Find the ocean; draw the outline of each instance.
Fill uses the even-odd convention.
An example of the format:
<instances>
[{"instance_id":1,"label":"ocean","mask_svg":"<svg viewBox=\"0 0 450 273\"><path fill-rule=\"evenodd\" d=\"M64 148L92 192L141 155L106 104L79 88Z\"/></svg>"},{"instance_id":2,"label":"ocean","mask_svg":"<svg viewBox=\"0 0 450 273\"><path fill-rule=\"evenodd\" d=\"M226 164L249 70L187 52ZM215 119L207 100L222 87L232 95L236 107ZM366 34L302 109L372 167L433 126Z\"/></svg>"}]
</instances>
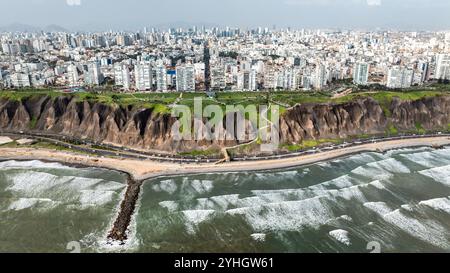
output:
<instances>
[{"instance_id":1,"label":"ocean","mask_svg":"<svg viewBox=\"0 0 450 273\"><path fill-rule=\"evenodd\" d=\"M428 148L394 150L386 153L365 153L307 166L283 170L165 177L149 180L144 183L131 227L130 243L120 247L110 247L105 243L106 234L114 219L125 188L125 176L115 171L87 168L73 168L54 163L5 161L0 163L0 252L68 252L67 243L79 241L82 252L120 251L125 252L252 252L312 253L321 252L450 252L450 148L436 150Z\"/></svg>"}]
</instances>

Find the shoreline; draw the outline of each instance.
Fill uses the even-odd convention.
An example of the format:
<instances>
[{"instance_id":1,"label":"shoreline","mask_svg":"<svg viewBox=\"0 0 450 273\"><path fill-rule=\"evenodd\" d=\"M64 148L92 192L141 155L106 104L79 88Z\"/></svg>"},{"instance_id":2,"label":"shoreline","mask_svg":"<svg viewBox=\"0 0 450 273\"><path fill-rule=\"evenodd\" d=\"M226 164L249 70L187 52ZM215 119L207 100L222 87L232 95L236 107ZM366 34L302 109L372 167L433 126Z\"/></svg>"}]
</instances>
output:
<instances>
[{"instance_id":1,"label":"shoreline","mask_svg":"<svg viewBox=\"0 0 450 273\"><path fill-rule=\"evenodd\" d=\"M141 182L159 177L163 177L183 175L193 175L203 173L217 173L259 171L266 171L298 167L317 163L366 152L378 152L382 153L391 150L407 148L424 147L441 147L450 145L450 136L431 136L396 140L389 140L349 147L339 148L332 150L278 159L267 159L255 161L233 161L224 163L217 165L213 163L178 163L160 162L149 160L123 159L117 158L109 158L85 155L74 152L58 151L46 149L24 148L0 148L0 161L15 160L22 161L39 160L45 162L54 162L69 166L101 168L121 172L129 176L132 181Z\"/></svg>"},{"instance_id":2,"label":"shoreline","mask_svg":"<svg viewBox=\"0 0 450 273\"><path fill-rule=\"evenodd\" d=\"M246 172L253 171L267 171L293 168L332 160L366 152L378 152L383 153L391 150L423 147L438 148L450 145L450 136L445 136L428 137L381 141L380 142L342 148L294 157L278 159L271 159L258 161L230 162L219 165L212 163L195 164L165 163L150 161L143 161L132 159L125 159L96 157L63 151L55 151L44 149L20 148L0 148L0 161L15 160L22 161L39 160L45 162L56 162L64 165L84 168L88 167L107 169L125 174L127 178L127 187L124 196L119 205L118 211L110 228L106 240L112 240L122 245L128 240L128 233L132 218L136 211L137 204L143 185L146 181L160 177L169 177L185 175Z\"/></svg>"}]
</instances>

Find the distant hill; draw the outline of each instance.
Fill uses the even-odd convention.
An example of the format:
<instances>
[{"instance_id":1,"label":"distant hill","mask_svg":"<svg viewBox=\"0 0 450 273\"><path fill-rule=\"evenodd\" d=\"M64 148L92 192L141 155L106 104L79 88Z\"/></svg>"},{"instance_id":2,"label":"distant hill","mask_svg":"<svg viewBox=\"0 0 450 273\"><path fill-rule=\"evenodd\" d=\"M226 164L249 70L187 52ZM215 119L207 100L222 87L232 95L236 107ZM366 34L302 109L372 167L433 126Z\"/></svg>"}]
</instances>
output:
<instances>
[{"instance_id":1,"label":"distant hill","mask_svg":"<svg viewBox=\"0 0 450 273\"><path fill-rule=\"evenodd\" d=\"M42 31L47 32L68 32L68 30L58 25L53 24L43 27L34 26L25 24L18 23L14 23L6 26L2 26L0 27L0 31L5 32L38 32Z\"/></svg>"}]
</instances>

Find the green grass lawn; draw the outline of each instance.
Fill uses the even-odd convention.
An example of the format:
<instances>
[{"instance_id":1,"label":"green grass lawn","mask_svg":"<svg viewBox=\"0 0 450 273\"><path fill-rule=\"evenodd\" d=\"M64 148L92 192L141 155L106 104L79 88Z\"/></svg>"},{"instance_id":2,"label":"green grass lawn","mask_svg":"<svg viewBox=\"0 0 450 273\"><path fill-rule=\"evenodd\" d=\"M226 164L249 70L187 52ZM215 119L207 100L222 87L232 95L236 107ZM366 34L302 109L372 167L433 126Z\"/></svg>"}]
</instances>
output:
<instances>
[{"instance_id":1,"label":"green grass lawn","mask_svg":"<svg viewBox=\"0 0 450 273\"><path fill-rule=\"evenodd\" d=\"M245 107L249 105L256 105L254 106L273 104L279 104L282 113L287 107L307 103L343 103L352 101L357 99L370 97L379 102L383 108L386 116L390 115L389 107L395 97L404 100L416 100L427 97L432 97L442 95L450 95L450 88L439 87L429 91L420 91L415 90L409 91L359 91L340 98L333 99L330 94L319 92L286 91L266 92L217 92L215 98L208 98L204 92L183 93L182 99L177 104L187 106L192 110L194 106L194 99L199 97L203 99L202 103L203 107L219 104L225 112L225 105L241 105ZM181 93L118 93L108 92L98 93L80 92L72 94L66 94L55 90L37 89L25 89L18 91L0 91L0 98L18 101L28 98L47 95L53 98L60 96L71 96L81 101L86 101L103 103L107 105L125 106L130 106L154 109L158 112L163 113L171 113L170 105L177 101Z\"/></svg>"}]
</instances>

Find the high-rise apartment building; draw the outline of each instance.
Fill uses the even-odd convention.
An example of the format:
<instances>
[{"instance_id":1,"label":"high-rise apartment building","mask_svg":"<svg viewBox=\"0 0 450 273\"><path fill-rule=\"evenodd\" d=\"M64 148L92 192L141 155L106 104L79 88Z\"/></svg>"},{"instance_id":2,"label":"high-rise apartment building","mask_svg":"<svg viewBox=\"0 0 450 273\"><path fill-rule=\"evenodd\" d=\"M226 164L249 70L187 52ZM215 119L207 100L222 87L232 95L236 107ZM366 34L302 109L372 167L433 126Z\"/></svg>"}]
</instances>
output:
<instances>
[{"instance_id":1,"label":"high-rise apartment building","mask_svg":"<svg viewBox=\"0 0 450 273\"><path fill-rule=\"evenodd\" d=\"M100 66L99 66L98 62L92 62L88 64L87 70L85 74L85 80L86 84L91 85L99 85L103 82L104 78L103 75L100 70Z\"/></svg>"},{"instance_id":2,"label":"high-rise apartment building","mask_svg":"<svg viewBox=\"0 0 450 273\"><path fill-rule=\"evenodd\" d=\"M70 64L67 68L67 74L68 82L70 87L75 87L79 85L79 76L77 67L73 64Z\"/></svg>"},{"instance_id":3,"label":"high-rise apartment building","mask_svg":"<svg viewBox=\"0 0 450 273\"><path fill-rule=\"evenodd\" d=\"M414 72L412 69L410 69L402 67L393 67L388 70L387 85L385 85L389 88L410 88L413 80Z\"/></svg>"},{"instance_id":4,"label":"high-rise apartment building","mask_svg":"<svg viewBox=\"0 0 450 273\"><path fill-rule=\"evenodd\" d=\"M27 73L14 73L10 75L11 85L18 88L29 87L31 86L30 75Z\"/></svg>"},{"instance_id":5,"label":"high-rise apartment building","mask_svg":"<svg viewBox=\"0 0 450 273\"><path fill-rule=\"evenodd\" d=\"M450 54L439 54L436 59L436 67L435 78L437 79L446 80L450 80Z\"/></svg>"},{"instance_id":6,"label":"high-rise apartment building","mask_svg":"<svg viewBox=\"0 0 450 273\"><path fill-rule=\"evenodd\" d=\"M214 90L224 90L226 87L226 78L225 69L223 66L219 65L216 65L211 68L211 89Z\"/></svg>"},{"instance_id":7,"label":"high-rise apartment building","mask_svg":"<svg viewBox=\"0 0 450 273\"><path fill-rule=\"evenodd\" d=\"M114 65L114 71L115 85L117 86L121 86L125 91L129 91L131 86L131 81L130 72L128 66L123 64L118 63Z\"/></svg>"},{"instance_id":8,"label":"high-rise apartment building","mask_svg":"<svg viewBox=\"0 0 450 273\"><path fill-rule=\"evenodd\" d=\"M167 71L165 65L161 62L157 64L155 68L156 72L156 83L157 91L162 92L166 92L168 88L167 85Z\"/></svg>"},{"instance_id":9,"label":"high-rise apartment building","mask_svg":"<svg viewBox=\"0 0 450 273\"><path fill-rule=\"evenodd\" d=\"M357 85L367 85L368 81L369 73L369 64L367 63L360 62L355 65L353 73L353 83Z\"/></svg>"},{"instance_id":10,"label":"high-rise apartment building","mask_svg":"<svg viewBox=\"0 0 450 273\"><path fill-rule=\"evenodd\" d=\"M136 89L140 91L147 91L152 90L153 84L153 73L151 64L148 62L142 62L140 63L135 65L135 75Z\"/></svg>"},{"instance_id":11,"label":"high-rise apartment building","mask_svg":"<svg viewBox=\"0 0 450 273\"><path fill-rule=\"evenodd\" d=\"M195 91L195 70L193 65L181 65L183 66L178 66L176 69L176 87L177 91L181 92L182 91Z\"/></svg>"},{"instance_id":12,"label":"high-rise apartment building","mask_svg":"<svg viewBox=\"0 0 450 273\"><path fill-rule=\"evenodd\" d=\"M326 67L322 64L318 64L316 67L314 78L314 88L319 90L324 88L326 86L327 82L327 72Z\"/></svg>"}]
</instances>

